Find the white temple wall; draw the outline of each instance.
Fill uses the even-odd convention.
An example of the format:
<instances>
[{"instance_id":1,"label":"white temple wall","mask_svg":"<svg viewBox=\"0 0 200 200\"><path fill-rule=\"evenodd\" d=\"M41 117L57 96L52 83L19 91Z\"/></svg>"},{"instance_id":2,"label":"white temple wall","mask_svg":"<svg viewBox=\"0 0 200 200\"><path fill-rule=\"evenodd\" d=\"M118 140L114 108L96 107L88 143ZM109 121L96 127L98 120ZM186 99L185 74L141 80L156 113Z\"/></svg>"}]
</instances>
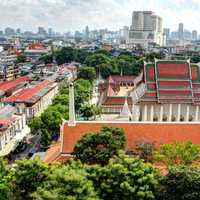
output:
<instances>
[{"instance_id":1,"label":"white temple wall","mask_svg":"<svg viewBox=\"0 0 200 200\"><path fill-rule=\"evenodd\" d=\"M134 121L177 121L175 122L182 121L188 122L191 121L200 121L200 108L198 105L180 104L161 104L153 105L147 104L149 105L134 105L138 107L137 108L132 110L133 118ZM133 111L137 109L137 113Z\"/></svg>"}]
</instances>

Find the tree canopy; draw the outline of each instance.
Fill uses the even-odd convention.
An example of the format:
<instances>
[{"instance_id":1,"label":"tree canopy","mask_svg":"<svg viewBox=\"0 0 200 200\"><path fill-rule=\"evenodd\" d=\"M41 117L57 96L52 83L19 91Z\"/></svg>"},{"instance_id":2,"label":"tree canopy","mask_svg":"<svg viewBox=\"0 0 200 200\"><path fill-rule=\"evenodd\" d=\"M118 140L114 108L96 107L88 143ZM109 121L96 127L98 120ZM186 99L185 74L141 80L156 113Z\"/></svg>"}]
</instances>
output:
<instances>
[{"instance_id":1,"label":"tree canopy","mask_svg":"<svg viewBox=\"0 0 200 200\"><path fill-rule=\"evenodd\" d=\"M97 164L106 165L111 157L118 154L118 150L123 149L124 149L125 145L125 138L123 129L115 128L110 128L104 127L97 133L89 133L83 136L76 144L74 148L74 154L76 158L81 160L83 163L92 164Z\"/></svg>"},{"instance_id":2,"label":"tree canopy","mask_svg":"<svg viewBox=\"0 0 200 200\"><path fill-rule=\"evenodd\" d=\"M97 190L100 197L100 199L106 199L125 200L129 199L130 200L148 200L155 199L156 188L157 184L156 176L156 172L152 165L145 163L139 158L131 158L127 156L122 152L120 152L119 156L114 158L109 161L108 165L103 167L95 166L89 169L90 173L89 174L91 180L93 181L95 189Z\"/></svg>"},{"instance_id":3,"label":"tree canopy","mask_svg":"<svg viewBox=\"0 0 200 200\"><path fill-rule=\"evenodd\" d=\"M78 78L80 78L88 80L92 83L95 79L96 77L96 73L94 68L90 67L81 67L79 70L78 74Z\"/></svg>"}]
</instances>

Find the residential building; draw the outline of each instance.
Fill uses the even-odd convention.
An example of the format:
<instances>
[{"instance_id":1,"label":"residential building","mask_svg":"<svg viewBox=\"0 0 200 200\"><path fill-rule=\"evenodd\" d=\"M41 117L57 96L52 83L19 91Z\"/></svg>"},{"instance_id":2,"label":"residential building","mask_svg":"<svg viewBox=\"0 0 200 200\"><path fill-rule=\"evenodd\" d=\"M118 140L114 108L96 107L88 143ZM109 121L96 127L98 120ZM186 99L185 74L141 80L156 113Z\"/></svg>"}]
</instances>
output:
<instances>
[{"instance_id":1,"label":"residential building","mask_svg":"<svg viewBox=\"0 0 200 200\"><path fill-rule=\"evenodd\" d=\"M15 108L11 106L6 106L0 110L0 156L4 156L7 155L16 148L17 144L25 138L30 132L30 130L26 124L25 115L23 114L19 114Z\"/></svg>"},{"instance_id":2,"label":"residential building","mask_svg":"<svg viewBox=\"0 0 200 200\"><path fill-rule=\"evenodd\" d=\"M40 43L36 43L29 45L29 47L27 49L26 48L24 52L27 59L27 60L34 61L38 60L41 56L46 54L50 53L51 49L50 48L46 48Z\"/></svg>"},{"instance_id":3,"label":"residential building","mask_svg":"<svg viewBox=\"0 0 200 200\"><path fill-rule=\"evenodd\" d=\"M9 52L5 51L0 54L0 77L1 75L0 79L5 81L6 80L11 80L16 79L19 75L19 68L17 64L15 63L17 59L17 54L16 56L15 52Z\"/></svg>"},{"instance_id":4,"label":"residential building","mask_svg":"<svg viewBox=\"0 0 200 200\"><path fill-rule=\"evenodd\" d=\"M52 103L52 99L54 98L58 91L58 87L57 83L49 81L50 80L44 80L31 87L25 88L9 97L4 99L4 103L7 105L11 105L16 107L19 113L24 113L26 117L26 121L28 121L34 117L39 115Z\"/></svg>"}]
</instances>

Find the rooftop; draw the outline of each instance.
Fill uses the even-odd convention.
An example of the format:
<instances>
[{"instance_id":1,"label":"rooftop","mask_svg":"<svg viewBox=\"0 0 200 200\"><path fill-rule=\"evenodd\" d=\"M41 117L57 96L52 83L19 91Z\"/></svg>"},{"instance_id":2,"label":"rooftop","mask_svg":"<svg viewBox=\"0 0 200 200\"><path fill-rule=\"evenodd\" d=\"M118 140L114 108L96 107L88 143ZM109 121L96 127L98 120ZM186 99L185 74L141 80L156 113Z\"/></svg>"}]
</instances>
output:
<instances>
[{"instance_id":1,"label":"rooftop","mask_svg":"<svg viewBox=\"0 0 200 200\"><path fill-rule=\"evenodd\" d=\"M33 87L31 88L26 88L7 98L4 101L8 103L19 102L33 103L39 99L42 96L48 92L51 87L50 84L53 83L48 80L43 80L45 81L40 82Z\"/></svg>"},{"instance_id":2,"label":"rooftop","mask_svg":"<svg viewBox=\"0 0 200 200\"><path fill-rule=\"evenodd\" d=\"M200 127L200 123L170 123L166 122L160 123L128 122L110 121L105 122L95 121L87 121L83 122L77 122L75 126L68 126L68 123L64 123L63 130L61 133L61 140L56 147L51 148L47 152L45 159L46 162L52 162L56 160L58 161L67 159L67 157L70 157L73 152L73 149L77 141L85 134L91 132L95 132L99 131L103 127L109 127L122 128L125 132L127 142L126 149L131 151L135 147L136 143L141 140L145 140L154 142L157 146L168 143L172 143L176 141L192 141L193 143L200 144L200 133L199 131Z\"/></svg>"},{"instance_id":3,"label":"rooftop","mask_svg":"<svg viewBox=\"0 0 200 200\"><path fill-rule=\"evenodd\" d=\"M2 92L6 92L11 91L18 87L18 86L22 85L31 80L32 79L28 76L25 76L21 77L17 79L10 81L5 81L0 83L0 91Z\"/></svg>"}]
</instances>

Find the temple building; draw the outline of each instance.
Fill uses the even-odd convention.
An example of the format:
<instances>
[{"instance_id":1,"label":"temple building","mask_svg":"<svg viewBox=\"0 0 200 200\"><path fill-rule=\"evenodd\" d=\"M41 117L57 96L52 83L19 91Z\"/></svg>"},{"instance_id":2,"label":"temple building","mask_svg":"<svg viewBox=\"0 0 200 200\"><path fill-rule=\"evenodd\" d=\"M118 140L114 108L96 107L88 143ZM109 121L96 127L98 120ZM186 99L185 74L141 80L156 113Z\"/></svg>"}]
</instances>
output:
<instances>
[{"instance_id":1,"label":"temple building","mask_svg":"<svg viewBox=\"0 0 200 200\"><path fill-rule=\"evenodd\" d=\"M200 65L190 63L190 60L182 61L173 61L155 60L155 63L144 63L144 69L143 80L141 84L130 92L130 96L132 97L133 104L132 111L133 119L136 121L187 121L185 122L194 121L199 121L200 119L199 104L200 106Z\"/></svg>"},{"instance_id":2,"label":"temple building","mask_svg":"<svg viewBox=\"0 0 200 200\"><path fill-rule=\"evenodd\" d=\"M99 102L99 106L101 106L102 110L103 113L112 114L120 114L122 111L124 107L125 102L127 101L127 104L130 110L132 110L131 109L133 105L132 97L130 95L131 91L142 81L142 72L138 77L134 76L125 76L115 75L109 76L109 78L99 85L99 91L100 95Z\"/></svg>"},{"instance_id":3,"label":"temple building","mask_svg":"<svg viewBox=\"0 0 200 200\"><path fill-rule=\"evenodd\" d=\"M134 151L136 144L140 141L146 141L153 142L157 146L164 144L170 143L177 142L191 141L196 144L200 144L200 136L199 132L200 126L199 122L145 122L123 121L76 121L75 115L74 100L74 88L73 84L70 84L69 93L69 120L62 123L60 130L60 138L57 143L52 145L45 154L44 158L44 162L49 163L60 162L64 162L69 159L73 157L73 151L76 143L84 134L93 132L96 133L103 127L107 127L122 128L124 131L126 139L126 145L125 149L127 152ZM142 91L143 86L138 86Z\"/></svg>"}]
</instances>

